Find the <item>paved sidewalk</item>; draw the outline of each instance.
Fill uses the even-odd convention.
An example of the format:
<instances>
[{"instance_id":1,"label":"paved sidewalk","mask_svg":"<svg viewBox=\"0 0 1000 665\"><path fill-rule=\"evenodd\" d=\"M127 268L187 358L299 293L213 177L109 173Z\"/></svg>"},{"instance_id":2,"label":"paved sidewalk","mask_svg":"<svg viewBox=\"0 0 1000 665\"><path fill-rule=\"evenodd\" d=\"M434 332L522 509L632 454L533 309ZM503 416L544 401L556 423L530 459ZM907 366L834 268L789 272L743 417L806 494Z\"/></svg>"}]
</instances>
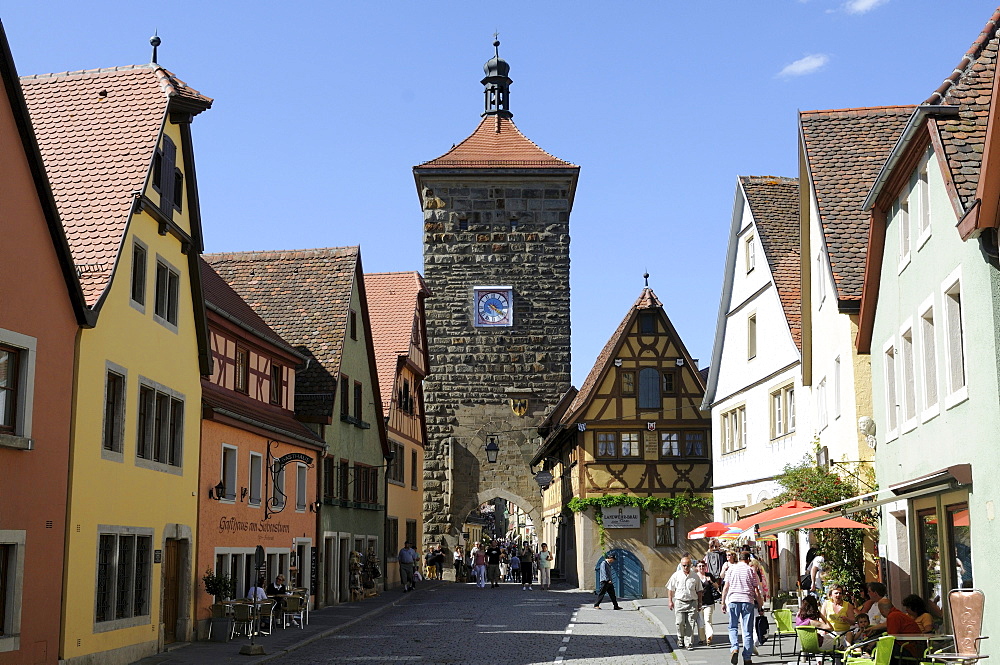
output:
<instances>
[{"instance_id":1,"label":"paved sidewalk","mask_svg":"<svg viewBox=\"0 0 1000 665\"><path fill-rule=\"evenodd\" d=\"M714 632L714 636L710 645L698 646L693 650L677 649L676 624L674 614L669 608L667 598L635 599L636 607L662 629L666 641L681 665L730 665L730 655L728 631L728 615L722 613L717 603L712 623ZM771 633L766 644L758 646L759 655L753 657L753 665L780 665L787 664L796 665L797 652L792 651L792 642L790 638L786 638L783 643L784 657L780 656L775 646L775 654L771 656L773 635ZM774 623L769 611L766 612L773 633Z\"/></svg>"},{"instance_id":2,"label":"paved sidewalk","mask_svg":"<svg viewBox=\"0 0 1000 665\"><path fill-rule=\"evenodd\" d=\"M453 583L445 582L423 581L415 592L404 593L399 589L382 592L377 596L359 602L343 603L310 612L308 624L302 627L275 628L271 635L259 635L255 637L255 644L264 645L266 656L246 656L239 653L241 646L249 644L249 639L238 637L229 643L200 641L178 645L169 651L136 661L133 665L222 665L230 663L254 665L272 660L339 631L358 622L368 619L394 606L407 603L422 596L429 589Z\"/></svg>"}]
</instances>

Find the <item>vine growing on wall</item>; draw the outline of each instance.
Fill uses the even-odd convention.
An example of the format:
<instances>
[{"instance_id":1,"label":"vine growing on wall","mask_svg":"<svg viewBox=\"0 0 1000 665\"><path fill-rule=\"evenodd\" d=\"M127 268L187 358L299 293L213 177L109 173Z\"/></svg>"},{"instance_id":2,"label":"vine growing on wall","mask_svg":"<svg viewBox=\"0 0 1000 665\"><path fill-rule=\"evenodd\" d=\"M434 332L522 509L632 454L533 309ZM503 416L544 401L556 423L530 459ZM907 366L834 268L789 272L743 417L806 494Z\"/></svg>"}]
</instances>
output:
<instances>
[{"instance_id":1,"label":"vine growing on wall","mask_svg":"<svg viewBox=\"0 0 1000 665\"><path fill-rule=\"evenodd\" d=\"M600 509L606 507L636 507L640 509L640 522L645 523L649 513L668 515L673 518L685 516L696 510L710 511L712 507L712 499L707 497L699 497L687 495L672 497L645 497L627 494L583 498L573 497L566 506L574 513L584 512L591 507L595 508L593 516L598 527L600 547L605 548L607 536L603 523L603 515Z\"/></svg>"},{"instance_id":2,"label":"vine growing on wall","mask_svg":"<svg viewBox=\"0 0 1000 665\"><path fill-rule=\"evenodd\" d=\"M876 489L872 465L865 463L840 463L830 468L816 465L815 458L806 457L796 465L786 465L775 481L784 490L769 502L773 507L794 500L805 501L816 507L843 500ZM838 583L844 585L850 592L862 588L865 581L864 570L866 553L864 547L864 537L871 534L877 541L877 529L863 529L841 528L837 529L811 529L815 545L825 559L825 584ZM877 515L873 509L851 514L849 518L878 528ZM857 504L848 504L842 507L852 507Z\"/></svg>"}]
</instances>

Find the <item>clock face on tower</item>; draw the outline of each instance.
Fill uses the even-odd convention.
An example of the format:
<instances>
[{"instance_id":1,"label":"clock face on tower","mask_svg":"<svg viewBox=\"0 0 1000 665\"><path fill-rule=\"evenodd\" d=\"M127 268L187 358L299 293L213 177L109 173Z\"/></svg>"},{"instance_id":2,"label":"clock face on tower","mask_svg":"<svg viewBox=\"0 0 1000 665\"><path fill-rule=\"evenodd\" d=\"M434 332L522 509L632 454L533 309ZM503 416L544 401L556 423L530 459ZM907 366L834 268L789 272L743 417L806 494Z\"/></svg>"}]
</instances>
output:
<instances>
[{"instance_id":1,"label":"clock face on tower","mask_svg":"<svg viewBox=\"0 0 1000 665\"><path fill-rule=\"evenodd\" d=\"M474 326L479 327L508 327L513 325L513 291L511 287L474 287L473 311Z\"/></svg>"}]
</instances>

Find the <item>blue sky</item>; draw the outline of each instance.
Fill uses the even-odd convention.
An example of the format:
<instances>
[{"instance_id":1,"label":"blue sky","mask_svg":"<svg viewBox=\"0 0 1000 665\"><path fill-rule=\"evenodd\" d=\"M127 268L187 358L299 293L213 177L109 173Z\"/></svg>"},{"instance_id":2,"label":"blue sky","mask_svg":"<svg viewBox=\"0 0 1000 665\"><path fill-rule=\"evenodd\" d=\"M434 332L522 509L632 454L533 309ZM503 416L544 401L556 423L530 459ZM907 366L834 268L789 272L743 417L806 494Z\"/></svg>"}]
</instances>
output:
<instances>
[{"instance_id":1,"label":"blue sky","mask_svg":"<svg viewBox=\"0 0 1000 665\"><path fill-rule=\"evenodd\" d=\"M737 175L796 175L796 112L803 110L920 103L950 74L997 6L983 0L871 0L555 1L211 2L152 3L58 0L6 3L1 15L21 75L148 62L153 29L163 38L158 61L216 102L193 126L207 252L361 244L365 271L422 270L421 213L410 168L444 152L475 129L482 108L482 65L492 54L492 34L499 30L502 56L511 64L511 109L518 127L545 150L582 167L572 222L573 383L580 386L596 356L642 288L644 270L692 355L709 363Z\"/></svg>"}]
</instances>

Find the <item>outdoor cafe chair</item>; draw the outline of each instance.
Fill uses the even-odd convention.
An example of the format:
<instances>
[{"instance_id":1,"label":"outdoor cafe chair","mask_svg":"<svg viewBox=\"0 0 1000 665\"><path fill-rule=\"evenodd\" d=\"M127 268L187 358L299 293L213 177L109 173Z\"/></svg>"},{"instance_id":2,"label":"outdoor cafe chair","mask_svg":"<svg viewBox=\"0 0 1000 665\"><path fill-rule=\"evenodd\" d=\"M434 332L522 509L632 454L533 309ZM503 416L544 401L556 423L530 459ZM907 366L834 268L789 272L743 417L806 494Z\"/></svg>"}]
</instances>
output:
<instances>
[{"instance_id":1,"label":"outdoor cafe chair","mask_svg":"<svg viewBox=\"0 0 1000 665\"><path fill-rule=\"evenodd\" d=\"M896 640L895 636L889 635L882 635L881 637L852 645L844 652L843 665L890 665ZM871 657L866 656L860 648L873 642L875 643L874 651Z\"/></svg>"},{"instance_id":2,"label":"outdoor cafe chair","mask_svg":"<svg viewBox=\"0 0 1000 665\"><path fill-rule=\"evenodd\" d=\"M233 605L234 617L230 638L233 639L240 628L244 633L249 638L254 631L254 624L255 618L253 606L247 603L239 603Z\"/></svg>"},{"instance_id":3,"label":"outdoor cafe chair","mask_svg":"<svg viewBox=\"0 0 1000 665\"><path fill-rule=\"evenodd\" d=\"M793 640L792 650L794 651L798 641L797 633L793 624L793 616L791 610L787 609L777 609L772 612L775 622L775 630L772 638L772 655L774 655L775 647L777 647L780 656L783 657L783 651L782 638L791 636Z\"/></svg>"},{"instance_id":4,"label":"outdoor cafe chair","mask_svg":"<svg viewBox=\"0 0 1000 665\"><path fill-rule=\"evenodd\" d=\"M273 600L269 600L260 602L258 614L258 631L262 634L270 635L273 629L274 623L274 614L277 602ZM264 617L268 620L265 628L263 621Z\"/></svg>"},{"instance_id":5,"label":"outdoor cafe chair","mask_svg":"<svg viewBox=\"0 0 1000 665\"><path fill-rule=\"evenodd\" d=\"M928 653L926 657L932 660L957 665L966 665L989 656L979 654L980 641L989 637L981 635L985 600L985 594L979 589L954 589L947 594L953 634L954 652L937 651Z\"/></svg>"},{"instance_id":6,"label":"outdoor cafe chair","mask_svg":"<svg viewBox=\"0 0 1000 665\"><path fill-rule=\"evenodd\" d=\"M795 630L800 647L797 662L800 665L803 661L810 662L814 657L818 657L821 665L829 658L833 663L835 653L833 649L821 649L819 637L816 626L796 626Z\"/></svg>"},{"instance_id":7,"label":"outdoor cafe chair","mask_svg":"<svg viewBox=\"0 0 1000 665\"><path fill-rule=\"evenodd\" d=\"M215 603L209 606L211 619L225 619L228 615L228 608L225 604ZM216 625L216 621L209 621L209 632L208 637L211 641L212 633L212 628Z\"/></svg>"},{"instance_id":8,"label":"outdoor cafe chair","mask_svg":"<svg viewBox=\"0 0 1000 665\"><path fill-rule=\"evenodd\" d=\"M287 620L289 617L298 618L300 629L304 629L304 606L305 604L301 596L293 595L286 598L285 606L282 612L282 621L283 625L287 626Z\"/></svg>"}]
</instances>

